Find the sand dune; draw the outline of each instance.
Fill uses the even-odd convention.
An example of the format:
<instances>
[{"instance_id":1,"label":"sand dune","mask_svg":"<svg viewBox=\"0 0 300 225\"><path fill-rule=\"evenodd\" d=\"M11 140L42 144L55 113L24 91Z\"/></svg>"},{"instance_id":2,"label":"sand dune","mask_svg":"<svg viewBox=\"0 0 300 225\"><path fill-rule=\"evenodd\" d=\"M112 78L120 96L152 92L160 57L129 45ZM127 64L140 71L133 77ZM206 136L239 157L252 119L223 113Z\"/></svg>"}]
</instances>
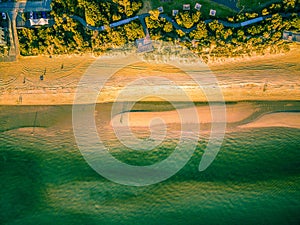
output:
<instances>
[{"instance_id":1,"label":"sand dune","mask_svg":"<svg viewBox=\"0 0 300 225\"><path fill-rule=\"evenodd\" d=\"M171 111L163 112L128 112L119 114L114 117L111 121L111 125L116 126L142 127L146 127L155 125L168 124L185 124L202 123L223 122L232 123L241 121L249 117L255 112L255 108L249 103L240 103L233 105L227 105L225 109L223 106L214 105L210 110L210 106L199 106L194 108L180 109ZM212 119L212 115L215 115L214 120ZM211 113L211 110L214 110L214 114ZM224 115L224 109L227 112Z\"/></svg>"},{"instance_id":2,"label":"sand dune","mask_svg":"<svg viewBox=\"0 0 300 225\"><path fill-rule=\"evenodd\" d=\"M287 112L283 113L273 113L267 114L252 122L238 127L242 128L253 128L272 127L283 127L296 128L300 129L300 113L296 112Z\"/></svg>"}]
</instances>

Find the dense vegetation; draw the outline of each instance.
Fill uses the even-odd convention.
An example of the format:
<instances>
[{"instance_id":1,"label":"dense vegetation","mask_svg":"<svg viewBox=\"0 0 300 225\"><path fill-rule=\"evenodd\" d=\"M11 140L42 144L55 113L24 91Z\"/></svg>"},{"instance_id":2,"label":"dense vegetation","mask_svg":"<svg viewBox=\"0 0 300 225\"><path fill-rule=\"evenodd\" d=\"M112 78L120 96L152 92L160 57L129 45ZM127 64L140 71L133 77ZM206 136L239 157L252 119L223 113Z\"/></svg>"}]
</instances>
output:
<instances>
[{"instance_id":1,"label":"dense vegetation","mask_svg":"<svg viewBox=\"0 0 300 225\"><path fill-rule=\"evenodd\" d=\"M295 12L298 6L296 0L283 0L282 3L273 4L256 13L242 13L226 19L230 22L240 22L263 15L274 14L271 18L257 24L251 26L240 28L226 28L216 20L207 24L204 23L203 15L198 11L192 9L189 11L181 11L174 19L182 27L189 28L197 25L197 29L188 34L174 28L172 24L164 19L159 17L159 12L156 10L151 11L151 16L146 18L146 23L152 39L178 42L187 46L205 59L209 57L217 57L221 56L230 57L242 55L263 54L284 51L288 50L288 45L281 39L283 30L300 30L300 23L299 16L295 13L285 19L283 13L291 13ZM110 28L104 31L92 31L85 28L78 22L69 17L72 15L77 15L85 19L88 24L95 26L106 26L110 23L136 15L143 6L141 0L114 0L110 1L94 0L52 0L53 9L51 13L55 21L54 27L44 27L37 29L25 29L19 30L19 35L21 51L21 55L54 54L77 53L91 52L98 54L112 48L126 44L144 36L143 28L138 19L128 24L115 28Z\"/></svg>"},{"instance_id":2,"label":"dense vegetation","mask_svg":"<svg viewBox=\"0 0 300 225\"><path fill-rule=\"evenodd\" d=\"M23 29L19 31L21 54L26 55L34 55L43 53L50 54L76 53L89 52L100 52L113 47L125 44L127 42L143 36L143 31L139 23L133 22L124 26L102 32L92 31L86 29L78 22L70 18L70 15L77 15L85 19L90 25L97 26L107 25L114 21L129 17L137 13L143 3L139 0L135 1L123 0L104 1L76 0L53 0L51 15L55 21L55 25L51 27L36 29Z\"/></svg>"}]
</instances>

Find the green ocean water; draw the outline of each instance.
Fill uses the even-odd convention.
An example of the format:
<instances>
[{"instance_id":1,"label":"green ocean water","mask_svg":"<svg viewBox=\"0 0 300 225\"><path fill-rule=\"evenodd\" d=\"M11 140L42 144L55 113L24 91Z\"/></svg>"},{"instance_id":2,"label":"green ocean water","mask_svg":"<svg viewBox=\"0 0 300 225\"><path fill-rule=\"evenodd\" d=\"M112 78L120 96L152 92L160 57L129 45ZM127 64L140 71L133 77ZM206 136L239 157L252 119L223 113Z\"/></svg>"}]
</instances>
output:
<instances>
[{"instance_id":1,"label":"green ocean water","mask_svg":"<svg viewBox=\"0 0 300 225\"><path fill-rule=\"evenodd\" d=\"M211 166L203 172L198 172L198 165L207 142L205 138L200 140L192 158L180 172L164 182L144 187L130 187L111 182L98 174L86 163L76 145L72 130L70 106L44 106L12 107L0 106L0 224L300 224L300 129L286 128L234 129L238 124L230 125L220 152ZM176 144L172 138L147 156L126 151L108 135L106 142L121 161L137 164L145 158L158 161L166 157L173 149ZM254 102L253 105L258 109L256 114L241 123L253 120L262 114L275 111L298 111L300 102ZM156 110L157 105L137 106L138 110L146 107ZM168 105L160 105L159 109L168 109ZM103 106L106 111L108 106Z\"/></svg>"}]
</instances>

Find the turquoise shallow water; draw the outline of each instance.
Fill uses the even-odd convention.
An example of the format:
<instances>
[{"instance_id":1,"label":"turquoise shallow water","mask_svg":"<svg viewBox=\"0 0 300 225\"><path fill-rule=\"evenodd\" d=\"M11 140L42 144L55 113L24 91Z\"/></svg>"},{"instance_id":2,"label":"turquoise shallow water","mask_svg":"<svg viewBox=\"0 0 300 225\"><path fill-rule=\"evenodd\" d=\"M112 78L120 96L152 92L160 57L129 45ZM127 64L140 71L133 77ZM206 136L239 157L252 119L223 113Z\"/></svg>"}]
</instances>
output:
<instances>
[{"instance_id":1,"label":"turquoise shallow water","mask_svg":"<svg viewBox=\"0 0 300 225\"><path fill-rule=\"evenodd\" d=\"M191 224L300 224L300 130L287 128L267 128L235 130L227 134L219 154L211 166L204 172L198 172L198 166L206 143L206 139L201 139L191 160L179 173L164 182L146 187L132 187L120 185L107 180L99 175L87 165L76 146L71 125L70 107L64 106L55 107L25 107L18 110L14 107L1 107L0 158L0 224ZM134 164L139 162L141 156L125 151L113 139L105 141L114 149L114 154L122 160ZM174 140L168 140L163 146L146 156L150 159L160 160L173 150ZM258 103L262 113L271 110L281 110L286 103ZM288 103L293 106L287 110L296 110L298 103ZM32 128L37 110L36 128Z\"/></svg>"}]
</instances>

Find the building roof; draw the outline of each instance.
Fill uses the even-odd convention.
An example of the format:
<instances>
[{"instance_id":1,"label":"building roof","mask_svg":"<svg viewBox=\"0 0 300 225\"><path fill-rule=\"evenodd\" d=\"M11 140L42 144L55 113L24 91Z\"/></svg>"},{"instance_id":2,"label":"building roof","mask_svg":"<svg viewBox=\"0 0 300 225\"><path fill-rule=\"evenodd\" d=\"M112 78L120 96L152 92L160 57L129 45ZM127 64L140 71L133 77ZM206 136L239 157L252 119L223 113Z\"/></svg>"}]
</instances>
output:
<instances>
[{"instance_id":1,"label":"building roof","mask_svg":"<svg viewBox=\"0 0 300 225\"><path fill-rule=\"evenodd\" d=\"M164 9L161 5L159 8L158 6L158 11L161 13L165 12L164 11Z\"/></svg>"},{"instance_id":2,"label":"building roof","mask_svg":"<svg viewBox=\"0 0 300 225\"><path fill-rule=\"evenodd\" d=\"M136 42L137 48L138 46L137 52L139 53L146 52L150 52L154 50L153 47L153 45L149 34L147 34L145 38L137 39Z\"/></svg>"},{"instance_id":3,"label":"building roof","mask_svg":"<svg viewBox=\"0 0 300 225\"><path fill-rule=\"evenodd\" d=\"M211 16L215 16L216 14L216 10L211 9L209 15Z\"/></svg>"},{"instance_id":4,"label":"building roof","mask_svg":"<svg viewBox=\"0 0 300 225\"><path fill-rule=\"evenodd\" d=\"M195 5L195 9L198 10L200 10L202 6L201 4L197 3Z\"/></svg>"},{"instance_id":5,"label":"building roof","mask_svg":"<svg viewBox=\"0 0 300 225\"><path fill-rule=\"evenodd\" d=\"M179 13L179 10L172 10L172 15L175 16Z\"/></svg>"},{"instance_id":6,"label":"building roof","mask_svg":"<svg viewBox=\"0 0 300 225\"><path fill-rule=\"evenodd\" d=\"M283 37L281 37L285 40L297 42L300 42L300 33L293 32L289 31L284 31L283 33Z\"/></svg>"},{"instance_id":7,"label":"building roof","mask_svg":"<svg viewBox=\"0 0 300 225\"><path fill-rule=\"evenodd\" d=\"M31 27L32 26L41 26L49 24L49 23L48 19L41 18L39 19L29 19Z\"/></svg>"},{"instance_id":8,"label":"building roof","mask_svg":"<svg viewBox=\"0 0 300 225\"><path fill-rule=\"evenodd\" d=\"M190 4L183 4L183 10L190 10Z\"/></svg>"}]
</instances>

